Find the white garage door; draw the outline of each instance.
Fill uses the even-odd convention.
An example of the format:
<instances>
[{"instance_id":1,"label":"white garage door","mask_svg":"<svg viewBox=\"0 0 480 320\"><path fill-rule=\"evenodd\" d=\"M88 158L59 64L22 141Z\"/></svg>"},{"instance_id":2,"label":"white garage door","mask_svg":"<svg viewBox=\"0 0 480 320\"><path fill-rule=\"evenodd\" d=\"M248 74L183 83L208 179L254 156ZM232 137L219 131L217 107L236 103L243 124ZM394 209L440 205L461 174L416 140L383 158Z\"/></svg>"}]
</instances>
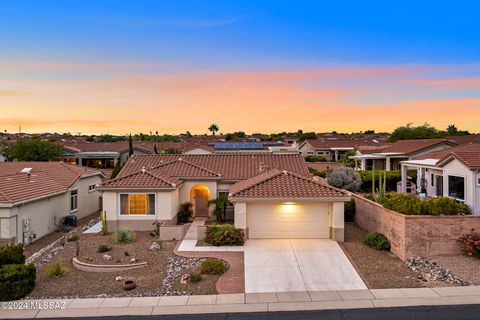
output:
<instances>
[{"instance_id":1,"label":"white garage door","mask_svg":"<svg viewBox=\"0 0 480 320\"><path fill-rule=\"evenodd\" d=\"M328 203L306 203L302 204L298 203L247 203L247 225L249 229L249 238L329 238L329 226Z\"/></svg>"}]
</instances>

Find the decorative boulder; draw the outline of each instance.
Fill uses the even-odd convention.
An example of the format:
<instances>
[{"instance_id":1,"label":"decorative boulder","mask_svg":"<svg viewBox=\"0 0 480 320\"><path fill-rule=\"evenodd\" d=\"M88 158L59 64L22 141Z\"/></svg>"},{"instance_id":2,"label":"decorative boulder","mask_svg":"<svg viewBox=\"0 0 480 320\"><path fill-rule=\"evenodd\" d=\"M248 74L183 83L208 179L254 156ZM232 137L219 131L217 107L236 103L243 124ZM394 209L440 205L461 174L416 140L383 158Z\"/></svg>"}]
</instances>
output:
<instances>
[{"instance_id":1,"label":"decorative boulder","mask_svg":"<svg viewBox=\"0 0 480 320\"><path fill-rule=\"evenodd\" d=\"M104 254L103 256L103 260L106 261L110 261L112 260L112 256L109 254Z\"/></svg>"},{"instance_id":2,"label":"decorative boulder","mask_svg":"<svg viewBox=\"0 0 480 320\"><path fill-rule=\"evenodd\" d=\"M187 284L190 277L190 275L188 274L183 274L180 279L180 283L185 284Z\"/></svg>"},{"instance_id":3,"label":"decorative boulder","mask_svg":"<svg viewBox=\"0 0 480 320\"><path fill-rule=\"evenodd\" d=\"M149 250L152 251L156 251L161 250L161 249L160 245L156 242L154 242L150 245Z\"/></svg>"}]
</instances>

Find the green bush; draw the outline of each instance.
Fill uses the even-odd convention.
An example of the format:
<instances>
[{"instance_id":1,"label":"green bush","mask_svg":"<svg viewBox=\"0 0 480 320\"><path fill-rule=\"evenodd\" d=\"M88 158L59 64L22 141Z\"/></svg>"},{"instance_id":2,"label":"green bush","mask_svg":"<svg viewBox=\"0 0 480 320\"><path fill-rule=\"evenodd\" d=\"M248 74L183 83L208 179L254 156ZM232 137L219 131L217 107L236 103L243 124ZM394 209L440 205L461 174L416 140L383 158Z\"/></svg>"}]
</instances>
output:
<instances>
[{"instance_id":1,"label":"green bush","mask_svg":"<svg viewBox=\"0 0 480 320\"><path fill-rule=\"evenodd\" d=\"M244 233L242 229L238 229L231 225L226 224L224 225L212 225L207 227L205 234L205 242L215 246L240 246L244 244L245 238Z\"/></svg>"},{"instance_id":2,"label":"green bush","mask_svg":"<svg viewBox=\"0 0 480 320\"><path fill-rule=\"evenodd\" d=\"M393 192L391 193L387 193L382 200L382 204L385 208L405 214L410 215L422 215L422 204L420 199L415 195L408 194L404 193L399 193Z\"/></svg>"},{"instance_id":3,"label":"green bush","mask_svg":"<svg viewBox=\"0 0 480 320\"><path fill-rule=\"evenodd\" d=\"M205 274L220 274L225 272L226 268L225 264L222 260L215 258L207 258L201 262L200 269L200 273Z\"/></svg>"},{"instance_id":4,"label":"green bush","mask_svg":"<svg viewBox=\"0 0 480 320\"><path fill-rule=\"evenodd\" d=\"M308 162L326 162L326 158L322 156L316 155L309 155L305 157L305 161Z\"/></svg>"},{"instance_id":5,"label":"green bush","mask_svg":"<svg viewBox=\"0 0 480 320\"><path fill-rule=\"evenodd\" d=\"M188 223L193 214L193 204L190 202L186 202L181 204L178 212L177 213L177 217L178 223Z\"/></svg>"},{"instance_id":6,"label":"green bush","mask_svg":"<svg viewBox=\"0 0 480 320\"><path fill-rule=\"evenodd\" d=\"M33 289L35 285L36 275L36 270L34 266L30 264L8 264L10 265L5 265L0 268L0 301L4 301L17 300L22 298L29 294Z\"/></svg>"},{"instance_id":7,"label":"green bush","mask_svg":"<svg viewBox=\"0 0 480 320\"><path fill-rule=\"evenodd\" d=\"M345 222L354 222L355 212L356 212L355 201L356 200L352 199L349 201L344 203L344 214Z\"/></svg>"},{"instance_id":8,"label":"green bush","mask_svg":"<svg viewBox=\"0 0 480 320\"><path fill-rule=\"evenodd\" d=\"M54 263L47 269L47 274L49 278L59 278L64 276L66 272L70 271L60 262L58 261Z\"/></svg>"},{"instance_id":9,"label":"green bush","mask_svg":"<svg viewBox=\"0 0 480 320\"><path fill-rule=\"evenodd\" d=\"M111 247L107 245L99 245L97 251L98 253L102 253L109 252L111 249Z\"/></svg>"},{"instance_id":10,"label":"green bush","mask_svg":"<svg viewBox=\"0 0 480 320\"><path fill-rule=\"evenodd\" d=\"M115 242L122 244L126 244L131 243L135 241L136 236L135 232L129 229L120 229L116 231L115 236Z\"/></svg>"},{"instance_id":11,"label":"green bush","mask_svg":"<svg viewBox=\"0 0 480 320\"><path fill-rule=\"evenodd\" d=\"M372 192L372 180L373 172L376 180L376 186L378 186L378 181L379 177L383 177L386 172L386 191L388 192L397 191L397 184L401 179L401 171L399 170L386 171L382 170L360 170L356 171L361 175L362 180L362 184L359 191L364 193L368 193ZM408 174L415 182L416 178L416 171L409 170Z\"/></svg>"},{"instance_id":12,"label":"green bush","mask_svg":"<svg viewBox=\"0 0 480 320\"><path fill-rule=\"evenodd\" d=\"M378 250L383 250L387 251L390 250L391 246L389 241L382 233L370 232L365 236L364 243L366 245L367 245L372 248Z\"/></svg>"},{"instance_id":13,"label":"green bush","mask_svg":"<svg viewBox=\"0 0 480 320\"><path fill-rule=\"evenodd\" d=\"M25 256L23 252L23 244L9 244L9 245L2 247L0 247L0 268L4 265L15 264L24 264L25 262Z\"/></svg>"},{"instance_id":14,"label":"green bush","mask_svg":"<svg viewBox=\"0 0 480 320\"><path fill-rule=\"evenodd\" d=\"M79 240L81 238L77 235L72 235L74 236L70 236L67 240L69 242L74 242Z\"/></svg>"},{"instance_id":15,"label":"green bush","mask_svg":"<svg viewBox=\"0 0 480 320\"><path fill-rule=\"evenodd\" d=\"M470 214L470 210L467 205L454 199L446 197L441 197L429 198L423 201L420 200L418 196L410 194L400 193L393 192L395 193L387 193L382 201L382 205L386 208L408 215L463 215Z\"/></svg>"},{"instance_id":16,"label":"green bush","mask_svg":"<svg viewBox=\"0 0 480 320\"><path fill-rule=\"evenodd\" d=\"M189 279L191 283L196 283L201 281L202 279L202 275L197 272L193 272L193 271L189 274L190 278Z\"/></svg>"},{"instance_id":17,"label":"green bush","mask_svg":"<svg viewBox=\"0 0 480 320\"><path fill-rule=\"evenodd\" d=\"M459 202L452 198L444 197L436 197L434 198L430 198L422 202L422 214L431 215L451 215L466 214L470 214L470 209L465 203Z\"/></svg>"}]
</instances>

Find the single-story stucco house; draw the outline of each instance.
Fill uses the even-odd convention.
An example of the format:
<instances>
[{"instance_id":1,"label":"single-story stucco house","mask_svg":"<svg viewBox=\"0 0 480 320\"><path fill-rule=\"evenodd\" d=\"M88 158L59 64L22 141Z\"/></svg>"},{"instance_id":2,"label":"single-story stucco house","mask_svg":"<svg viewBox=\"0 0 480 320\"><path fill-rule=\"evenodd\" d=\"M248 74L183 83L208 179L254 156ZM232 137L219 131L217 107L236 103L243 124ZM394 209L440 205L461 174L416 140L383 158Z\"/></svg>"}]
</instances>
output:
<instances>
[{"instance_id":1,"label":"single-story stucco house","mask_svg":"<svg viewBox=\"0 0 480 320\"><path fill-rule=\"evenodd\" d=\"M401 162L402 178L402 192L406 192L407 172L410 169L417 169L417 192L425 191L427 197L450 197L467 204L474 215L480 215L480 143L472 143L452 148L429 153L415 159Z\"/></svg>"},{"instance_id":2,"label":"single-story stucco house","mask_svg":"<svg viewBox=\"0 0 480 320\"><path fill-rule=\"evenodd\" d=\"M103 181L104 177L101 172L93 169L59 162L6 162L0 164L0 243L19 243L28 244L56 230L62 218L68 215L75 215L79 219L100 211L101 207L100 194L97 190L97 186Z\"/></svg>"},{"instance_id":3,"label":"single-story stucco house","mask_svg":"<svg viewBox=\"0 0 480 320\"><path fill-rule=\"evenodd\" d=\"M133 155L115 179L104 182L99 188L103 195L103 209L106 214L109 231L124 227L128 227L137 230L152 230L152 223L167 221L175 223L180 203L191 202L193 206L194 217L212 217L212 208L208 206L208 201L221 195L228 196L233 207L235 227L244 229L248 238L331 238L338 241L343 241L344 218L344 202L350 200L350 194L345 191L321 184L312 179L302 155L295 154L245 153L220 153L222 154L172 155Z\"/></svg>"}]
</instances>

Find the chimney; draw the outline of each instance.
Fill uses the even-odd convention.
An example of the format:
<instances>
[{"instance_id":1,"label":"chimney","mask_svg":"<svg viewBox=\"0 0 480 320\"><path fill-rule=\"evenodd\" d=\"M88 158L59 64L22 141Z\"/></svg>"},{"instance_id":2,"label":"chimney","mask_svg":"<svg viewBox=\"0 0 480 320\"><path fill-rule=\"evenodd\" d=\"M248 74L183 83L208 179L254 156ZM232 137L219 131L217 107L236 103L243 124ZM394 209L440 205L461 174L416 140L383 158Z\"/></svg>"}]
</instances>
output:
<instances>
[{"instance_id":1,"label":"chimney","mask_svg":"<svg viewBox=\"0 0 480 320\"><path fill-rule=\"evenodd\" d=\"M146 169L144 165L142 168L142 173L146 173Z\"/></svg>"}]
</instances>

